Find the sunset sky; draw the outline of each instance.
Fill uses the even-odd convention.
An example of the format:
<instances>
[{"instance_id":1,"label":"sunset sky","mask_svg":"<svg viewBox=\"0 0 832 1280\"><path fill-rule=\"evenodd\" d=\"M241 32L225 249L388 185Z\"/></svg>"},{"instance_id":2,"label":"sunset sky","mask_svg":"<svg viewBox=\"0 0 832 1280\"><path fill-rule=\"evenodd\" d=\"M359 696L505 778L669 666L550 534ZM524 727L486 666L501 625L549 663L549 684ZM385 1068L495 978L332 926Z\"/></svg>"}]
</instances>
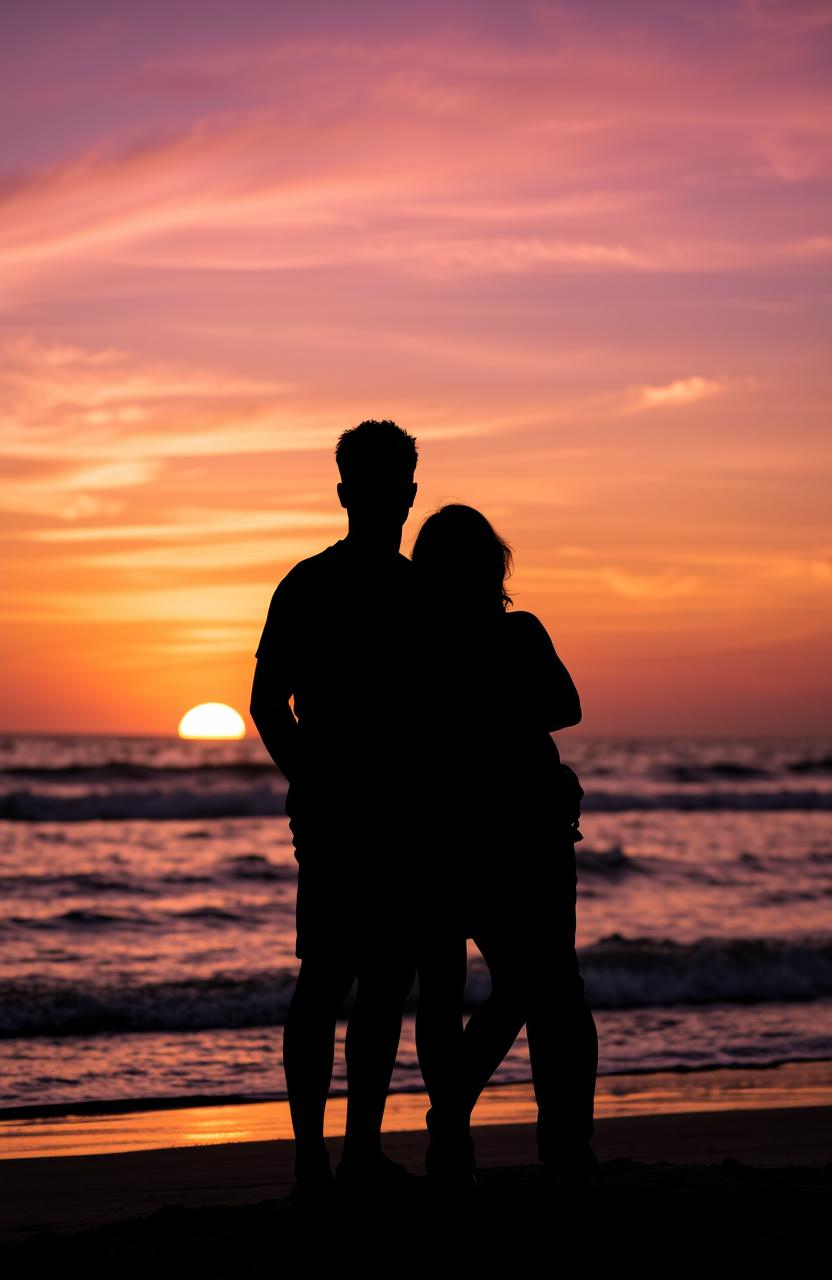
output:
<instances>
[{"instance_id":1,"label":"sunset sky","mask_svg":"<svg viewBox=\"0 0 832 1280\"><path fill-rule=\"evenodd\" d=\"M830 727L830 314L832 299L832 6L800 0L367 3L41 1L4 6L0 36L4 128L0 145L0 518L5 536L2 648L5 730L170 732L193 703L222 700L246 712L257 641L273 587L291 565L343 535L332 452L338 432L366 417L392 417L419 438L419 496L402 545L408 551L421 519L445 500L478 505L516 548L515 601L545 621L582 694L587 733L816 734Z\"/></svg>"}]
</instances>

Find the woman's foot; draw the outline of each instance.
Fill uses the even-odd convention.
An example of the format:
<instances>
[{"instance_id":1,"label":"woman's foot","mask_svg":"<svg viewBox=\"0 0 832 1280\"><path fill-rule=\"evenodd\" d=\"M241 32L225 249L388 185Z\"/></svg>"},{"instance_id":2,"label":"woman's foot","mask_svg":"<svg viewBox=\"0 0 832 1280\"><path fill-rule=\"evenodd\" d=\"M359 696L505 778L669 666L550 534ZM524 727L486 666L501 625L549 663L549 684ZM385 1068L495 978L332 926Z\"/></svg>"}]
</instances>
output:
<instances>
[{"instance_id":1,"label":"woman's foot","mask_svg":"<svg viewBox=\"0 0 832 1280\"><path fill-rule=\"evenodd\" d=\"M474 1143L467 1123L447 1126L438 1121L435 1110L431 1108L426 1115L427 1130L430 1136L425 1158L426 1173L432 1186L442 1192L456 1195L474 1193L477 1184Z\"/></svg>"}]
</instances>

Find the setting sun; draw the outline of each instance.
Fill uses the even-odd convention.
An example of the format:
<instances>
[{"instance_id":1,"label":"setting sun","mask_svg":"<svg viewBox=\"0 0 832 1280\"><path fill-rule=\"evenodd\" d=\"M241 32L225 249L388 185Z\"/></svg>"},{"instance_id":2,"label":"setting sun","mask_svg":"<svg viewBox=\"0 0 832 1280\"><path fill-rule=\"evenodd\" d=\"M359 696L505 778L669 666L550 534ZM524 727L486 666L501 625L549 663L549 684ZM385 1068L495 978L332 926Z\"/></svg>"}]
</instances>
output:
<instances>
[{"instance_id":1,"label":"setting sun","mask_svg":"<svg viewBox=\"0 0 832 1280\"><path fill-rule=\"evenodd\" d=\"M192 708L181 718L178 728L178 737L188 739L238 739L245 736L245 724L239 713L231 707L225 704L212 702L198 705Z\"/></svg>"}]
</instances>

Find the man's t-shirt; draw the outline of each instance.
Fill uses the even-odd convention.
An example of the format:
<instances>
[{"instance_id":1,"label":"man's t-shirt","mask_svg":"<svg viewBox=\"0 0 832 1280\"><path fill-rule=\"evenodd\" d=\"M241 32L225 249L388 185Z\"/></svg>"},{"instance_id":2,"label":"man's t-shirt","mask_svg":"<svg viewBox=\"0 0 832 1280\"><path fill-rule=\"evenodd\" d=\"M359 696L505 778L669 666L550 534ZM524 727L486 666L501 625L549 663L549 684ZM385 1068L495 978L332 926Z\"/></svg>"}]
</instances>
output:
<instances>
[{"instance_id":1,"label":"man's t-shirt","mask_svg":"<svg viewBox=\"0 0 832 1280\"><path fill-rule=\"evenodd\" d=\"M343 540L292 568L275 590L255 657L267 667L279 693L292 698L299 729L299 766L287 799L287 812L308 829L333 828L348 834L371 831L401 818L413 785L411 747L415 707L414 652L416 615L412 563L400 554L369 556Z\"/></svg>"}]
</instances>

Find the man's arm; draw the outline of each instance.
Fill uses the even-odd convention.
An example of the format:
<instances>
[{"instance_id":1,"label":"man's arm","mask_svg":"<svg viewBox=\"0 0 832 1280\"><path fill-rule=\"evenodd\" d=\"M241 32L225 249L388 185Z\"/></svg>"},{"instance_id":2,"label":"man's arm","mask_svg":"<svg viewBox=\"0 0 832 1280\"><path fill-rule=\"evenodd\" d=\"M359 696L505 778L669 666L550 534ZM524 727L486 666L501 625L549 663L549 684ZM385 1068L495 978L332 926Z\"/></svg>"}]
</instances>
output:
<instances>
[{"instance_id":1,"label":"man's arm","mask_svg":"<svg viewBox=\"0 0 832 1280\"><path fill-rule=\"evenodd\" d=\"M282 581L273 594L256 654L257 659L250 701L250 713L268 753L291 784L298 777L299 727L289 702L295 690L298 610L301 606L290 575Z\"/></svg>"},{"instance_id":2,"label":"man's arm","mask_svg":"<svg viewBox=\"0 0 832 1280\"><path fill-rule=\"evenodd\" d=\"M257 660L251 694L250 713L266 749L275 763L290 783L297 777L298 725L290 705L291 689L287 687L285 678L267 662Z\"/></svg>"}]
</instances>

